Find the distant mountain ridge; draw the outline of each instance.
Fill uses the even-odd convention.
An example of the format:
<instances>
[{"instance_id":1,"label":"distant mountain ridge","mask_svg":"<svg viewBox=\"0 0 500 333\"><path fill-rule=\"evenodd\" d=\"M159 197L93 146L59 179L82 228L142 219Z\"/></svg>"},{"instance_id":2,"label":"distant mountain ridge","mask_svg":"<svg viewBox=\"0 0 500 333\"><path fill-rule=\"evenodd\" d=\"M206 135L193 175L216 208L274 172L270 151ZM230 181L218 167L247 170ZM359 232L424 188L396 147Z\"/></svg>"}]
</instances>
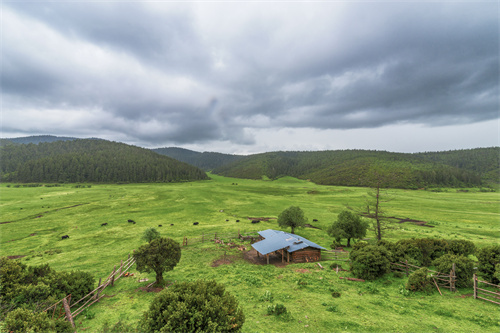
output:
<instances>
[{"instance_id":1,"label":"distant mountain ridge","mask_svg":"<svg viewBox=\"0 0 500 333\"><path fill-rule=\"evenodd\" d=\"M37 136L29 136L25 137L9 138L5 138L1 140L6 140L12 142L12 143L23 144L27 144L31 143L35 144L48 142L65 141L71 141L76 140L79 138L71 137L61 137L49 135L41 135ZM88 138L91 139L97 139L95 138Z\"/></svg>"}]
</instances>

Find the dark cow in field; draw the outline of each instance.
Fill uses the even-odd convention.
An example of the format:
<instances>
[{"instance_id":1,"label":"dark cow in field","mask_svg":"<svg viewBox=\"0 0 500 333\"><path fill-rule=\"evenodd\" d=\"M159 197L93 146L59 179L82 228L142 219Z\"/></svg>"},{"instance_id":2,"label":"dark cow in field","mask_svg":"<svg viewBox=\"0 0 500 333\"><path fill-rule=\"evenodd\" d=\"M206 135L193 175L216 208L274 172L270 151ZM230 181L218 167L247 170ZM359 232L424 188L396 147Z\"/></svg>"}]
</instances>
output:
<instances>
[{"instance_id":1,"label":"dark cow in field","mask_svg":"<svg viewBox=\"0 0 500 333\"><path fill-rule=\"evenodd\" d=\"M109 224L107 223L102 223L101 226L105 226Z\"/></svg>"},{"instance_id":2,"label":"dark cow in field","mask_svg":"<svg viewBox=\"0 0 500 333\"><path fill-rule=\"evenodd\" d=\"M236 220L236 222L240 222L240 220Z\"/></svg>"},{"instance_id":3,"label":"dark cow in field","mask_svg":"<svg viewBox=\"0 0 500 333\"><path fill-rule=\"evenodd\" d=\"M318 220L317 219L313 219L313 222L318 222Z\"/></svg>"},{"instance_id":4,"label":"dark cow in field","mask_svg":"<svg viewBox=\"0 0 500 333\"><path fill-rule=\"evenodd\" d=\"M65 239L69 238L69 235L64 235L60 238Z\"/></svg>"},{"instance_id":5,"label":"dark cow in field","mask_svg":"<svg viewBox=\"0 0 500 333\"><path fill-rule=\"evenodd\" d=\"M130 219L128 219L128 222L133 223L135 223L135 221Z\"/></svg>"},{"instance_id":6,"label":"dark cow in field","mask_svg":"<svg viewBox=\"0 0 500 333\"><path fill-rule=\"evenodd\" d=\"M158 227L162 227L162 225L158 225Z\"/></svg>"},{"instance_id":7,"label":"dark cow in field","mask_svg":"<svg viewBox=\"0 0 500 333\"><path fill-rule=\"evenodd\" d=\"M194 222L193 225L198 225L200 223L198 222Z\"/></svg>"},{"instance_id":8,"label":"dark cow in field","mask_svg":"<svg viewBox=\"0 0 500 333\"><path fill-rule=\"evenodd\" d=\"M253 224L260 223L260 220L252 220L251 223Z\"/></svg>"},{"instance_id":9,"label":"dark cow in field","mask_svg":"<svg viewBox=\"0 0 500 333\"><path fill-rule=\"evenodd\" d=\"M170 224L170 226L174 226L174 224Z\"/></svg>"}]
</instances>

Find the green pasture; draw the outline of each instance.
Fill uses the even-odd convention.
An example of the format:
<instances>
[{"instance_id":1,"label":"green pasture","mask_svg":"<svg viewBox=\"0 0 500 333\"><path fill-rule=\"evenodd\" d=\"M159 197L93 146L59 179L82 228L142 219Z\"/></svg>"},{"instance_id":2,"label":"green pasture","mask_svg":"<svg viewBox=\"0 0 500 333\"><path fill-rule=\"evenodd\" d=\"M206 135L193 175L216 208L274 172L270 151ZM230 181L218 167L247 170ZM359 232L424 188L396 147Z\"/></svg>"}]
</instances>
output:
<instances>
[{"instance_id":1,"label":"green pasture","mask_svg":"<svg viewBox=\"0 0 500 333\"><path fill-rule=\"evenodd\" d=\"M83 187L67 184L56 187L17 187L13 184L0 184L0 256L25 256L20 260L29 266L48 263L56 270L80 269L93 274L97 279L106 277L116 265L144 242L139 238L148 227L155 227L164 236L172 238L181 243L184 237L211 237L215 234L244 233L272 228L280 230L275 220L251 225L249 217L275 217L291 205L300 206L311 224L322 229L298 228L297 233L327 248L332 241L325 231L347 204L353 207L363 207L367 198L368 188L324 186L288 177L274 181L234 179L210 175L211 180L188 183L156 184L94 185ZM417 294L406 295L402 287L407 278L396 278L391 274L380 280L364 283L342 280L338 276L351 276L346 272L336 273L328 268L331 262L322 262L324 270L314 263L293 264L283 267L250 264L244 260L240 251L210 242L183 247L181 260L174 270L165 274L164 278L170 282L200 279L214 279L226 285L227 289L237 297L245 312L244 332L329 332L356 331L499 332L500 307L468 297L472 289L465 289L453 294L447 291L431 295ZM408 223L392 223L385 238L394 241L402 238L425 237L472 240L479 247L499 242L500 236L500 194L475 190L464 192L446 188L440 192L390 189L384 193L383 209L388 216L426 221L432 228ZM141 290L148 282L138 283L139 277L154 281L154 274L138 273L133 266L134 278L123 278L105 291L106 297L76 319L78 332L97 331L107 321L111 324L121 321L132 325L139 319L155 294ZM291 313L283 318L267 315L267 305L283 303ZM225 255L232 263L213 267L212 263ZM333 290L341 293L339 298L332 297ZM69 239L62 240L61 235L70 235ZM366 237L375 240L371 231Z\"/></svg>"}]
</instances>

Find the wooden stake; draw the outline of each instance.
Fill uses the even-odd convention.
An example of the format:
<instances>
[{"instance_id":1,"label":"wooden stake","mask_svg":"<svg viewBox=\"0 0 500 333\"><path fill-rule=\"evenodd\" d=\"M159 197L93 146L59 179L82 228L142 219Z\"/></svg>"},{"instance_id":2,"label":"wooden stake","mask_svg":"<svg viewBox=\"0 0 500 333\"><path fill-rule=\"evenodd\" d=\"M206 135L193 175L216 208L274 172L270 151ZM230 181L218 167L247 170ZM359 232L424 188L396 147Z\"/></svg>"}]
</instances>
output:
<instances>
[{"instance_id":1,"label":"wooden stake","mask_svg":"<svg viewBox=\"0 0 500 333\"><path fill-rule=\"evenodd\" d=\"M435 285L439 292L441 296L443 296L440 290L440 289L437 284L436 280L433 278L433 280L435 284Z\"/></svg>"},{"instance_id":2,"label":"wooden stake","mask_svg":"<svg viewBox=\"0 0 500 333\"><path fill-rule=\"evenodd\" d=\"M477 297L477 289L478 283L476 274L474 274L473 277L473 281L474 295L474 299L478 298Z\"/></svg>"},{"instance_id":3,"label":"wooden stake","mask_svg":"<svg viewBox=\"0 0 500 333\"><path fill-rule=\"evenodd\" d=\"M114 286L114 284L115 274L114 274L116 271L116 266L115 264L111 278L111 285Z\"/></svg>"},{"instance_id":4,"label":"wooden stake","mask_svg":"<svg viewBox=\"0 0 500 333\"><path fill-rule=\"evenodd\" d=\"M75 326L75 322L74 324L73 318L71 314L70 308L66 299L65 297L62 302L63 302L64 309L66 313L66 317L67 319L71 324L74 329Z\"/></svg>"}]
</instances>

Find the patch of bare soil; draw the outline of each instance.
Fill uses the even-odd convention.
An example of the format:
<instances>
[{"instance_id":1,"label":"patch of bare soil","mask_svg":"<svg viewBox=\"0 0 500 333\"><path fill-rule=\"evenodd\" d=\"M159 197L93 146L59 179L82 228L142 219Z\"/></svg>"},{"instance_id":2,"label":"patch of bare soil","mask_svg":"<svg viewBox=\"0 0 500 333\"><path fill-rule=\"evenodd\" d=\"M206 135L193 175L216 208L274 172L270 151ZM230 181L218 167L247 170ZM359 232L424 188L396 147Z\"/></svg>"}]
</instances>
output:
<instances>
[{"instance_id":1,"label":"patch of bare soil","mask_svg":"<svg viewBox=\"0 0 500 333\"><path fill-rule=\"evenodd\" d=\"M218 259L212 262L211 267L217 267L221 265L234 263L229 259L227 258L220 258L222 259Z\"/></svg>"},{"instance_id":2,"label":"patch of bare soil","mask_svg":"<svg viewBox=\"0 0 500 333\"><path fill-rule=\"evenodd\" d=\"M155 287L157 288L149 287L139 287L136 291L140 290L143 291L148 292L152 292L157 293L163 290L163 288Z\"/></svg>"},{"instance_id":3,"label":"patch of bare soil","mask_svg":"<svg viewBox=\"0 0 500 333\"><path fill-rule=\"evenodd\" d=\"M8 259L17 259L25 257L25 255L17 255L13 256L7 256Z\"/></svg>"},{"instance_id":4,"label":"patch of bare soil","mask_svg":"<svg viewBox=\"0 0 500 333\"><path fill-rule=\"evenodd\" d=\"M302 273L310 273L310 270L306 269L296 269L295 272Z\"/></svg>"},{"instance_id":5,"label":"patch of bare soil","mask_svg":"<svg viewBox=\"0 0 500 333\"><path fill-rule=\"evenodd\" d=\"M274 220L278 218L268 217L247 217L247 219L254 221L265 221Z\"/></svg>"},{"instance_id":6,"label":"patch of bare soil","mask_svg":"<svg viewBox=\"0 0 500 333\"><path fill-rule=\"evenodd\" d=\"M246 261L251 263L253 264L262 265L266 265L267 261L266 256L258 255L257 251L256 250L252 248L252 249L248 251L243 253L243 256ZM285 257L285 262L282 262L282 258L281 255L278 255L273 253L269 255L269 264L271 264L277 267L285 267L288 263L287 264L286 259Z\"/></svg>"}]
</instances>

